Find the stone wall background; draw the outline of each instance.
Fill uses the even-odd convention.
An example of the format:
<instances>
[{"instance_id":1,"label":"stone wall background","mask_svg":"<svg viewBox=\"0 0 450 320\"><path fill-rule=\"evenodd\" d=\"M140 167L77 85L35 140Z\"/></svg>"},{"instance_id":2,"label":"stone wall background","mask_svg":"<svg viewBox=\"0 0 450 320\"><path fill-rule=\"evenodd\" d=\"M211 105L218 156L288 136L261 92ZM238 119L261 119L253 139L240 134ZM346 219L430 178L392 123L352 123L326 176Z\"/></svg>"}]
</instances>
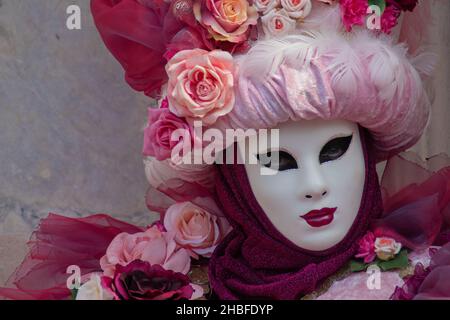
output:
<instances>
[{"instance_id":1,"label":"stone wall background","mask_svg":"<svg viewBox=\"0 0 450 320\"><path fill-rule=\"evenodd\" d=\"M89 8L89 0L0 0L0 256L0 284L7 277L23 257L26 241L39 219L52 212L73 216L78 216L96 213L107 213L137 223L148 223L149 214L144 202L144 197L147 186L141 158L142 130L146 121L146 99L133 91L124 83L122 70L103 45L93 23ZM73 3L81 7L82 29L69 31L66 27L66 8Z\"/></svg>"}]
</instances>

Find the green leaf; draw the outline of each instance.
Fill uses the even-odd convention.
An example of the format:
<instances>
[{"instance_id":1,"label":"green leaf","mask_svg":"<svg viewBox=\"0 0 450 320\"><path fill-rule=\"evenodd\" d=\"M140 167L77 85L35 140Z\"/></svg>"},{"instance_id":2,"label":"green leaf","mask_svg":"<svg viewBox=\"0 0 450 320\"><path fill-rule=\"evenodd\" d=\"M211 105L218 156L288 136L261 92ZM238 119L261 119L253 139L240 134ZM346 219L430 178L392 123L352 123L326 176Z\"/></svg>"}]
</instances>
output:
<instances>
[{"instance_id":1,"label":"green leaf","mask_svg":"<svg viewBox=\"0 0 450 320\"><path fill-rule=\"evenodd\" d=\"M350 263L350 268L351 272L357 272L364 271L367 267L368 265L366 263L354 260L351 260Z\"/></svg>"},{"instance_id":2,"label":"green leaf","mask_svg":"<svg viewBox=\"0 0 450 320\"><path fill-rule=\"evenodd\" d=\"M72 300L76 300L77 295L78 293L78 289L72 289L71 292L71 298Z\"/></svg>"},{"instance_id":3,"label":"green leaf","mask_svg":"<svg viewBox=\"0 0 450 320\"><path fill-rule=\"evenodd\" d=\"M383 13L386 7L386 1L384 0L368 0L369 7L370 6L375 5L379 7L380 8L380 12Z\"/></svg>"},{"instance_id":4,"label":"green leaf","mask_svg":"<svg viewBox=\"0 0 450 320\"><path fill-rule=\"evenodd\" d=\"M382 271L385 271L395 269L399 269L408 267L409 263L407 251L406 249L402 249L399 253L394 259L387 261L381 261L376 264L381 268Z\"/></svg>"}]
</instances>

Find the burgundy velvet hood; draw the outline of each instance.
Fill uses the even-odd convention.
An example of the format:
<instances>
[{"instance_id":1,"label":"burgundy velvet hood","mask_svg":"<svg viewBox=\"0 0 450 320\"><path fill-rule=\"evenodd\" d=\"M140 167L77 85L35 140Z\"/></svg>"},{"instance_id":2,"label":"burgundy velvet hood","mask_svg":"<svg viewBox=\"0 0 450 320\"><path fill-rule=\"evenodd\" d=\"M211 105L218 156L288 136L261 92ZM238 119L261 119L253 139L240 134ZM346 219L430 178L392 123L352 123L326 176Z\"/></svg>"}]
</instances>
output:
<instances>
[{"instance_id":1,"label":"burgundy velvet hood","mask_svg":"<svg viewBox=\"0 0 450 320\"><path fill-rule=\"evenodd\" d=\"M302 249L283 236L272 224L254 197L244 166L240 164L230 164L218 165L218 175L216 185L216 197L231 225L233 230L216 249L210 261L209 277L213 293L220 299L296 299L315 290L320 282L340 269L356 254L359 239L365 234L372 220L378 218L382 212L382 202L376 167L376 162L369 134L361 128L361 136L366 166L366 178L359 212L349 232L341 242L329 249L318 252Z\"/></svg>"}]
</instances>

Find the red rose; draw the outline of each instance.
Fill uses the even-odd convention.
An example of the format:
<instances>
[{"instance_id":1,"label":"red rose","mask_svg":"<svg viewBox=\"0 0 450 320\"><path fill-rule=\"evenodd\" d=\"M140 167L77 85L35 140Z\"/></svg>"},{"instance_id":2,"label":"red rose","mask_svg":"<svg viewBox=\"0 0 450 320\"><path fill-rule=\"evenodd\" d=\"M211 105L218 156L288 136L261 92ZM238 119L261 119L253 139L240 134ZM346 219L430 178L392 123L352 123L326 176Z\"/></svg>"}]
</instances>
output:
<instances>
[{"instance_id":1,"label":"red rose","mask_svg":"<svg viewBox=\"0 0 450 320\"><path fill-rule=\"evenodd\" d=\"M166 270L159 265L151 265L150 263L139 260L135 260L126 266L117 265L115 274L113 278L105 277L102 278L102 285L111 291L116 300L170 300L191 299L194 293L194 289L190 283L190 279L184 274Z\"/></svg>"}]
</instances>

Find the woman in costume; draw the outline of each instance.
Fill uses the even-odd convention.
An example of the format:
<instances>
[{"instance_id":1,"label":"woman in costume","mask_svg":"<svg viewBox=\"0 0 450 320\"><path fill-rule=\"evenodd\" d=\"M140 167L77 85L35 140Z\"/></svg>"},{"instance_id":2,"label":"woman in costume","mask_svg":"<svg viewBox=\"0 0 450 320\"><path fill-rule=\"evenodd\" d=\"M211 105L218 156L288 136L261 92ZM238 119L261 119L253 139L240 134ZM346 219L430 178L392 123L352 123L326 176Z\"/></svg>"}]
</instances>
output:
<instances>
[{"instance_id":1,"label":"woman in costume","mask_svg":"<svg viewBox=\"0 0 450 320\"><path fill-rule=\"evenodd\" d=\"M204 1L200 0L92 0L94 21L107 47L124 67L127 81L132 87L158 100L158 107L149 109L149 122L143 135L146 174L151 186L147 194L148 208L161 214L161 219L147 229L121 224L104 216L81 221L53 216L44 221L35 235L34 252L45 244L50 248L43 256L30 255L12 278L18 289L2 289L1 294L14 298L63 298L67 296L63 274L55 278L53 288L45 284L45 276L36 287L36 273L56 267L60 272L70 264L79 265L83 260L82 272L86 280L78 291L77 298L108 297L118 299L197 298L209 292L208 297L223 299L297 299L313 295L328 298L345 298L338 292L353 291L361 297L372 298L364 277L357 277L347 271L364 271L374 265L386 272L388 281L378 298L408 299L450 297L450 282L442 280L450 270L449 231L450 171L443 156L432 158L424 167L400 153L416 143L425 129L430 114L430 103L422 81L432 70L433 56L420 50L421 34L409 32L413 24L427 18L425 5L416 1L389 0L374 3L364 0L255 0ZM195 131L196 123L200 123L203 131L214 129L226 136L226 130L278 129L278 145L249 153L247 139L231 143L213 140L217 149L235 150L233 163L212 163L191 164L173 158L174 150L185 145L207 147ZM89 248L81 257L73 248L78 238L65 239L61 231L76 227L96 230L96 239L86 230L84 240ZM166 293L164 288L138 285L143 273L146 280L163 273L169 282L181 278L184 285ZM388 159L381 187L375 165ZM178 128L188 133L180 141L171 139ZM409 170L407 178L399 179L398 169ZM253 162L238 163L238 157L253 157ZM125 286L124 279L132 279L138 284ZM58 244L53 240L62 236L66 241ZM198 274L207 268L207 276Z\"/></svg>"}]
</instances>

